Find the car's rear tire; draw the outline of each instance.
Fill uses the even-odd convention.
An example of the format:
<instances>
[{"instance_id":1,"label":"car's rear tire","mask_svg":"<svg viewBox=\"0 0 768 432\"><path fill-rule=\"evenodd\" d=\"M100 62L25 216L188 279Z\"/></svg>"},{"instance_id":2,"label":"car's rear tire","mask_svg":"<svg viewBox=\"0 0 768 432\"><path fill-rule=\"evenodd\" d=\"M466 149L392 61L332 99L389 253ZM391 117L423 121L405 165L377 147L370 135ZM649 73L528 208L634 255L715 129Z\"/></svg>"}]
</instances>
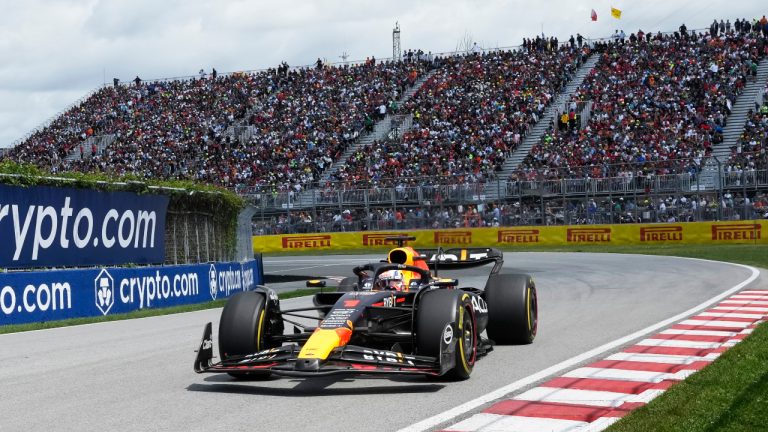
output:
<instances>
[{"instance_id":1,"label":"car's rear tire","mask_svg":"<svg viewBox=\"0 0 768 432\"><path fill-rule=\"evenodd\" d=\"M535 338L538 326L538 304L535 284L531 275L519 274L497 274L490 277L486 286L484 296L488 306L489 321L486 330L489 338L498 344L531 344Z\"/></svg>"},{"instance_id":2,"label":"car's rear tire","mask_svg":"<svg viewBox=\"0 0 768 432\"><path fill-rule=\"evenodd\" d=\"M343 279L339 282L338 292L349 292L357 290L358 278L356 277L347 277Z\"/></svg>"},{"instance_id":3,"label":"car's rear tire","mask_svg":"<svg viewBox=\"0 0 768 432\"><path fill-rule=\"evenodd\" d=\"M455 351L455 366L442 377L452 380L464 380L469 378L477 358L477 350L478 338L470 294L457 290L436 290L424 294L419 302L416 320L416 354L441 358L441 340L448 325L452 325L454 330L454 336L457 340L457 347Z\"/></svg>"},{"instance_id":4,"label":"car's rear tire","mask_svg":"<svg viewBox=\"0 0 768 432\"><path fill-rule=\"evenodd\" d=\"M266 294L259 292L247 291L236 294L228 300L222 312L219 325L219 351L221 360L224 361L230 358L254 353L267 348L266 332L268 324L266 305ZM241 379L265 379L271 375L266 371L253 371L255 372L229 373L233 377Z\"/></svg>"}]
</instances>

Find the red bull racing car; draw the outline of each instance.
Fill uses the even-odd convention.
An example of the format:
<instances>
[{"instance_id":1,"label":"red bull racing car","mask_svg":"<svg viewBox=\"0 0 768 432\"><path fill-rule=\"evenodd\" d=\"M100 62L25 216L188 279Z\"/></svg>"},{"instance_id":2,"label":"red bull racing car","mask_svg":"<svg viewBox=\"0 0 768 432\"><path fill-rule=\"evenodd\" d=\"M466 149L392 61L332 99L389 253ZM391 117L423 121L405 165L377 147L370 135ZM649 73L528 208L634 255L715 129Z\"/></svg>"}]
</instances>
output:
<instances>
[{"instance_id":1,"label":"red bull racing car","mask_svg":"<svg viewBox=\"0 0 768 432\"><path fill-rule=\"evenodd\" d=\"M197 373L227 373L238 378L258 379L273 375L308 377L341 374L406 374L429 375L461 380L469 378L477 359L490 352L495 344L530 344L537 332L537 296L533 278L524 274L498 274L503 264L503 254L496 249L482 248L424 250L420 253L402 244L410 237L396 237L400 246L390 251L385 261L358 266L353 269L355 276L342 280L334 290L314 294L313 307L282 310L277 294L263 285L252 291L239 293L229 299L222 312L218 334L219 362L213 363L212 323L207 323L193 368ZM493 263L493 267L484 288L459 287L458 280L437 277L440 269L459 269ZM311 326L297 322L297 318L312 319L317 325ZM324 281L309 281L307 286L322 286ZM284 332L286 323L295 326L292 333Z\"/></svg>"}]
</instances>

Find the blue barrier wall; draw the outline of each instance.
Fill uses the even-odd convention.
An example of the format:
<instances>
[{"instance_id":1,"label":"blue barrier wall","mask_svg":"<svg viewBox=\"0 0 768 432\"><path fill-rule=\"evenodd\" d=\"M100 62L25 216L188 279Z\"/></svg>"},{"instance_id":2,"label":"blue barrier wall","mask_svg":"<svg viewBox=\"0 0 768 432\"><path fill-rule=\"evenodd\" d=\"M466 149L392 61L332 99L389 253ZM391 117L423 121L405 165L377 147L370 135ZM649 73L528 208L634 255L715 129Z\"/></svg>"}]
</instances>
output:
<instances>
[{"instance_id":1,"label":"blue barrier wall","mask_svg":"<svg viewBox=\"0 0 768 432\"><path fill-rule=\"evenodd\" d=\"M161 264L164 260L164 243L166 212L169 200L168 196L125 192L113 192L84 189L36 186L26 187L0 185L0 236L3 246L0 250L0 268L47 267L132 264Z\"/></svg>"},{"instance_id":2,"label":"blue barrier wall","mask_svg":"<svg viewBox=\"0 0 768 432\"><path fill-rule=\"evenodd\" d=\"M232 262L171 266L131 268L101 268L78 270L60 270L8 273L0 274L0 325L49 321L80 317L104 316L147 308L158 308L204 302L228 297L239 291L250 290L259 284L263 284L263 272L260 259L243 262Z\"/></svg>"}]
</instances>

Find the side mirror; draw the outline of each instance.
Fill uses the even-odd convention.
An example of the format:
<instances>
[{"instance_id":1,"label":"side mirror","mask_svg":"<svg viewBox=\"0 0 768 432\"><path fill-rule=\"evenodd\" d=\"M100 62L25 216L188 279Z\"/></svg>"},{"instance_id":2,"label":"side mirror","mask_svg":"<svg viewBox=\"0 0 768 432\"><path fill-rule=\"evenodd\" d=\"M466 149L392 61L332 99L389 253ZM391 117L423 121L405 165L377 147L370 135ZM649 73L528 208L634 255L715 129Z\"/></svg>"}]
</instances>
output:
<instances>
[{"instance_id":1,"label":"side mirror","mask_svg":"<svg viewBox=\"0 0 768 432\"><path fill-rule=\"evenodd\" d=\"M458 286L458 280L456 279L441 278L432 283L434 284L432 285L442 288L453 288L457 286Z\"/></svg>"},{"instance_id":2,"label":"side mirror","mask_svg":"<svg viewBox=\"0 0 768 432\"><path fill-rule=\"evenodd\" d=\"M306 286L310 288L321 288L326 287L326 281L324 280L309 280L306 282Z\"/></svg>"}]
</instances>

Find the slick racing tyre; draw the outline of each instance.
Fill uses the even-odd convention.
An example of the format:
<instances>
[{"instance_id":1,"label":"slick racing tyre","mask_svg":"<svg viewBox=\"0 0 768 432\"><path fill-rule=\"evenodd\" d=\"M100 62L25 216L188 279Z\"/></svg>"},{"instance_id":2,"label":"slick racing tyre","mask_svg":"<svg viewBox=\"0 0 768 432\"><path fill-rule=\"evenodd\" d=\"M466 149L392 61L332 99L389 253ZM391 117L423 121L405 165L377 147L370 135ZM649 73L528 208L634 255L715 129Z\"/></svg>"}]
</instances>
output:
<instances>
[{"instance_id":1,"label":"slick racing tyre","mask_svg":"<svg viewBox=\"0 0 768 432\"><path fill-rule=\"evenodd\" d=\"M416 320L416 334L417 354L439 358L441 357L441 342L446 338L451 338L455 340L455 366L443 376L448 380L464 380L469 378L477 358L477 350L478 338L475 318L471 302L471 294L458 290L436 290L424 294L419 302Z\"/></svg>"},{"instance_id":2,"label":"slick racing tyre","mask_svg":"<svg viewBox=\"0 0 768 432\"><path fill-rule=\"evenodd\" d=\"M219 325L219 347L220 359L224 361L230 358L254 353L268 348L265 338L268 320L266 316L266 294L259 292L247 291L238 293L228 300L222 312ZM229 373L233 377L244 379L263 379L269 377L269 372L255 371L257 372Z\"/></svg>"},{"instance_id":3,"label":"slick racing tyre","mask_svg":"<svg viewBox=\"0 0 768 432\"><path fill-rule=\"evenodd\" d=\"M484 294L488 307L489 319L486 331L489 338L498 344L528 344L532 343L536 335L538 323L537 297L535 285L531 276L523 274L497 274L490 277L487 283Z\"/></svg>"},{"instance_id":4,"label":"slick racing tyre","mask_svg":"<svg viewBox=\"0 0 768 432\"><path fill-rule=\"evenodd\" d=\"M356 291L357 289L358 277L347 277L342 279L340 283L338 288L338 292L347 292Z\"/></svg>"}]
</instances>

